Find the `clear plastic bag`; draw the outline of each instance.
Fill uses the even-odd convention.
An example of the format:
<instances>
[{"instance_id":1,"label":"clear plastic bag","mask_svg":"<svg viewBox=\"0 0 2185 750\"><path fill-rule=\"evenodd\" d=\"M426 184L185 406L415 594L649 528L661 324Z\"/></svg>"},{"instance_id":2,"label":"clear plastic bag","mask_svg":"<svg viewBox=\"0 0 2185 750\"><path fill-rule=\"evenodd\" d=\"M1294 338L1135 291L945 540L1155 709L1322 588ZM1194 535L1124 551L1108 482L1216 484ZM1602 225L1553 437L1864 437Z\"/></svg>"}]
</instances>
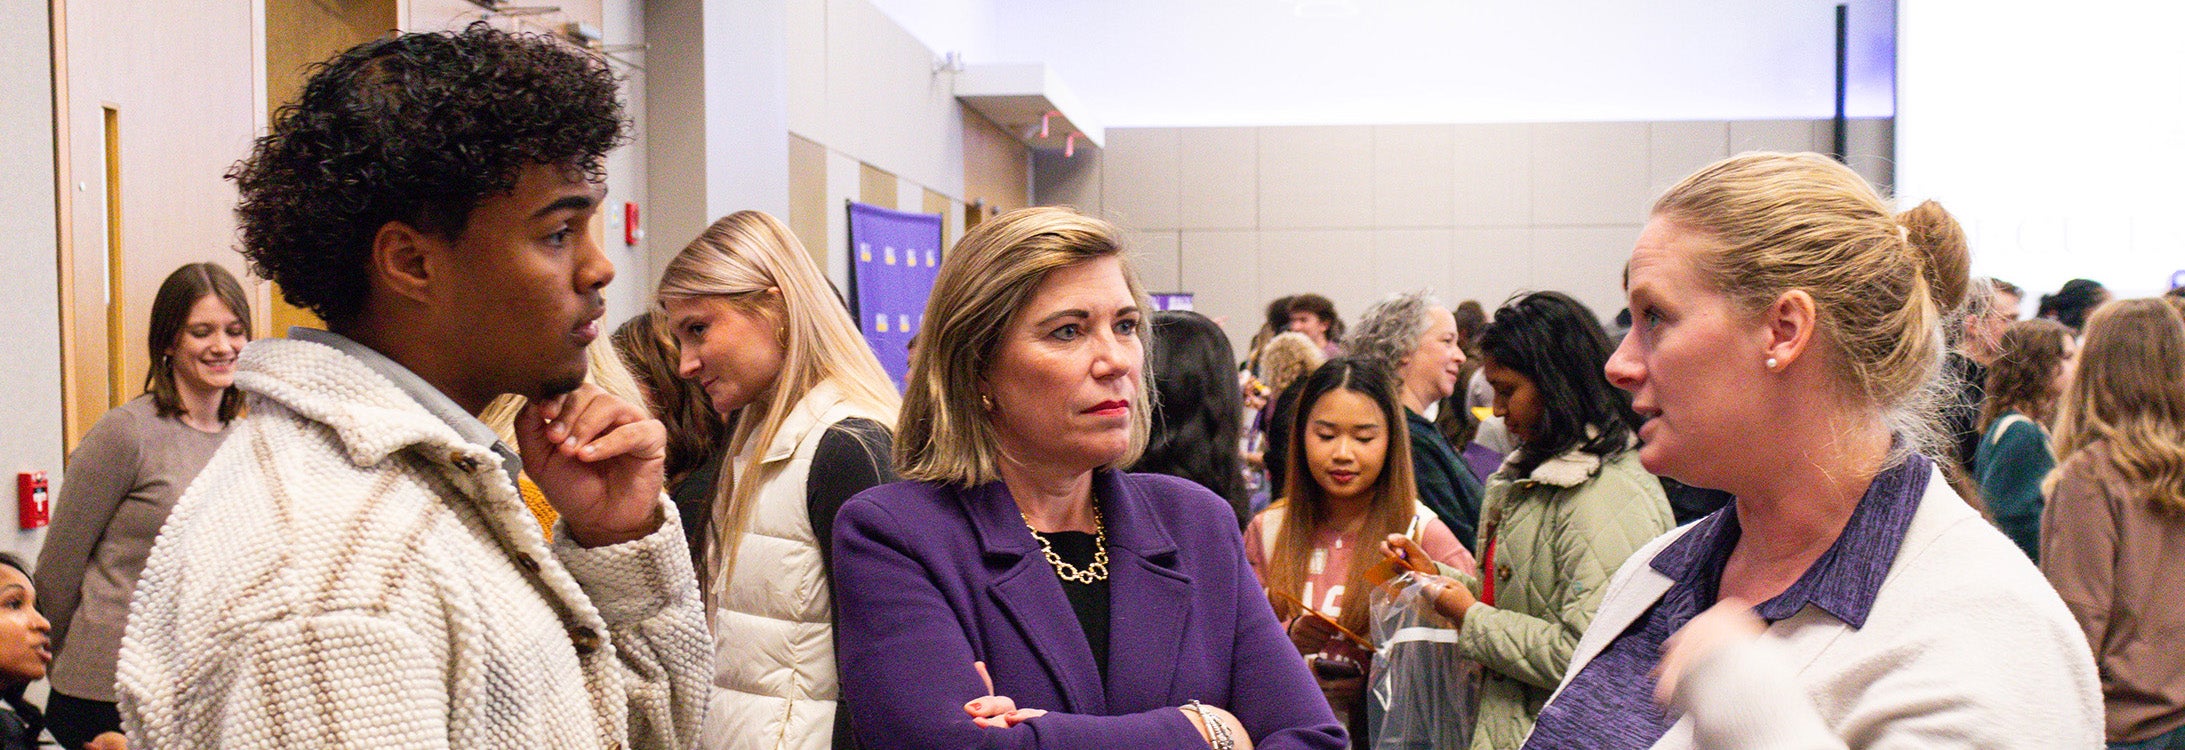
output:
<instances>
[{"instance_id":1,"label":"clear plastic bag","mask_svg":"<svg viewBox=\"0 0 2185 750\"><path fill-rule=\"evenodd\" d=\"M1373 641L1378 645L1369 680L1368 722L1374 750L1463 750L1468 747L1477 711L1478 665L1462 656L1456 644L1457 629L1428 602L1415 575L1406 572L1369 593Z\"/></svg>"}]
</instances>

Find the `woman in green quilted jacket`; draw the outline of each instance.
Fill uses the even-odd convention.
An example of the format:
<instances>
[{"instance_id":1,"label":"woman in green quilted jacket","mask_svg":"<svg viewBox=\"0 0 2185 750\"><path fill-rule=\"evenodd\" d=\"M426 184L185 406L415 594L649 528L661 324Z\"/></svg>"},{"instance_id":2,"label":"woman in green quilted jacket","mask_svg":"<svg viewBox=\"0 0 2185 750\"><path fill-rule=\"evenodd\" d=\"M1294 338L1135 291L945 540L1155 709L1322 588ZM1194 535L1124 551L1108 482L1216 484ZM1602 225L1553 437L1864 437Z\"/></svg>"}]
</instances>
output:
<instances>
[{"instance_id":1,"label":"woman in green quilted jacket","mask_svg":"<svg viewBox=\"0 0 2185 750\"><path fill-rule=\"evenodd\" d=\"M1597 319L1585 306L1564 294L1540 291L1517 300L1497 311L1481 342L1485 376L1494 389L1494 414L1502 417L1519 446L1487 481L1479 536L1482 576L1426 577L1435 608L1459 625L1459 649L1482 666L1477 724L1470 746L1475 750L1519 748L1539 711L1560 682L1579 638L1591 621L1610 576L1642 545L1673 527L1672 514L1659 481L1641 467L1634 448L1636 418L1628 394L1607 383L1603 369L1612 349ZM1414 544L1391 537L1390 552L1410 562L1424 559Z\"/></svg>"}]
</instances>

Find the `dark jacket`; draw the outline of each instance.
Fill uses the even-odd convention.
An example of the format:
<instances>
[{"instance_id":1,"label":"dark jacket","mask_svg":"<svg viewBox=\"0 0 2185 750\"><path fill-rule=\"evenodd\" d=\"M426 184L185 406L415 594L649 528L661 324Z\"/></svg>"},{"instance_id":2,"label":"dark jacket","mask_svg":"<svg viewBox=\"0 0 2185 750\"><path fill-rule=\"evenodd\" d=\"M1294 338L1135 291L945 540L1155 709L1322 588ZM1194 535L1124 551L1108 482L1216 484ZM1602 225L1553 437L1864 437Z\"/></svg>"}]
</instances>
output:
<instances>
[{"instance_id":1,"label":"dark jacket","mask_svg":"<svg viewBox=\"0 0 2185 750\"><path fill-rule=\"evenodd\" d=\"M1477 535L1483 487L1441 435L1432 422L1407 408L1406 413L1414 475L1419 501L1432 510L1455 534L1468 551L1477 554Z\"/></svg>"},{"instance_id":2,"label":"dark jacket","mask_svg":"<svg viewBox=\"0 0 2185 750\"><path fill-rule=\"evenodd\" d=\"M1195 699L1233 712L1263 750L1343 748L1346 739L1309 672L1281 628L1248 564L1227 502L1187 479L1110 471L1094 475L1094 495L1102 505L1110 557L1110 665L1105 682L1063 588L1001 482L963 489L933 483L901 482L870 489L843 506L833 527L842 689L860 741L866 748L1204 748L1205 740L1177 707ZM1051 713L1005 730L974 726L963 706L986 693L972 662L984 661L997 694Z\"/></svg>"}]
</instances>

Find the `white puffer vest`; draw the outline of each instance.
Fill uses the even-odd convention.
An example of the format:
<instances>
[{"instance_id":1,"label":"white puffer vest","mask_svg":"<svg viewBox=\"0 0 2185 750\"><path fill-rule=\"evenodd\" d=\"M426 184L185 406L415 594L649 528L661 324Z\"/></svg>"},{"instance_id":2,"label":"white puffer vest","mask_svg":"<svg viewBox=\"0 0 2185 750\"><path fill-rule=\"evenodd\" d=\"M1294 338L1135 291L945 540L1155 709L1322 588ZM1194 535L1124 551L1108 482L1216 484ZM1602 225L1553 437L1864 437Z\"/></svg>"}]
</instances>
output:
<instances>
[{"instance_id":1,"label":"white puffer vest","mask_svg":"<svg viewBox=\"0 0 2185 750\"><path fill-rule=\"evenodd\" d=\"M860 417L885 423L893 421L851 405L832 382L822 382L794 406L765 453L755 479L763 483L737 551L732 579L725 588L708 579L716 651L714 689L704 724L701 747L707 750L824 750L831 747L839 689L834 649L830 591L815 535L831 530L813 530L808 511L807 483L814 454L828 428L847 418ZM730 456L728 468L744 483L742 456Z\"/></svg>"}]
</instances>

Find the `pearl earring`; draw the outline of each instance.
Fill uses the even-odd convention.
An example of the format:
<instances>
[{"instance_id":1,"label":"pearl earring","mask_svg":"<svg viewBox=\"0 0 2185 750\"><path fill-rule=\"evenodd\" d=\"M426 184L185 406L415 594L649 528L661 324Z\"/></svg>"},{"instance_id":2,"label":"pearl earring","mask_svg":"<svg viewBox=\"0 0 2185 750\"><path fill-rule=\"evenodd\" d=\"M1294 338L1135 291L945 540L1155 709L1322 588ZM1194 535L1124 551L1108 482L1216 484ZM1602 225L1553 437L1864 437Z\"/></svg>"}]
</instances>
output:
<instances>
[{"instance_id":1,"label":"pearl earring","mask_svg":"<svg viewBox=\"0 0 2185 750\"><path fill-rule=\"evenodd\" d=\"M1778 359L1774 357L1768 357L1765 361L1765 367L1771 371L1777 369L1779 365Z\"/></svg>"}]
</instances>

